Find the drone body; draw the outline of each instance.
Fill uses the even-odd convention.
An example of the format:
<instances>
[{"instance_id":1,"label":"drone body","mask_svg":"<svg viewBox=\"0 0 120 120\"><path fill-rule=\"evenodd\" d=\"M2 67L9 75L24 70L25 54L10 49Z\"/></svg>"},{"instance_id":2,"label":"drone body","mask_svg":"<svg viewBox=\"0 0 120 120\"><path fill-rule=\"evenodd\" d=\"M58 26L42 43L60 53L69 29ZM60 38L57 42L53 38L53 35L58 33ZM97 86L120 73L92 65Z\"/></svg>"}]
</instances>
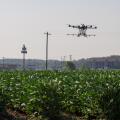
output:
<instances>
[{"instance_id":1,"label":"drone body","mask_svg":"<svg viewBox=\"0 0 120 120\"><path fill-rule=\"evenodd\" d=\"M88 34L86 33L87 29L97 29L97 27L93 25L85 25L83 24L75 26L76 25L70 25L69 23L68 27L77 28L79 30L78 34L68 34L66 35L71 35L75 36L76 35L78 37L82 36L86 37L95 36L94 34Z\"/></svg>"}]
</instances>

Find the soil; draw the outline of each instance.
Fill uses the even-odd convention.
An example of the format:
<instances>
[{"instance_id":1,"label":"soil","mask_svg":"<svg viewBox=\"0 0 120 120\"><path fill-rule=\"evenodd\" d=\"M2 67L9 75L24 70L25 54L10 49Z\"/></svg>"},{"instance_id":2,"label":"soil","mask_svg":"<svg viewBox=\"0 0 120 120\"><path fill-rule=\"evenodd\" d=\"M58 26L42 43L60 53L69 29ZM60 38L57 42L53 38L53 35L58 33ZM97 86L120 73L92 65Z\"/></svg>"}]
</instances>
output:
<instances>
[{"instance_id":1,"label":"soil","mask_svg":"<svg viewBox=\"0 0 120 120\"><path fill-rule=\"evenodd\" d=\"M16 111L11 109L6 109L5 111L1 112L0 113L0 120L27 120L27 115L24 113L20 111Z\"/></svg>"}]
</instances>

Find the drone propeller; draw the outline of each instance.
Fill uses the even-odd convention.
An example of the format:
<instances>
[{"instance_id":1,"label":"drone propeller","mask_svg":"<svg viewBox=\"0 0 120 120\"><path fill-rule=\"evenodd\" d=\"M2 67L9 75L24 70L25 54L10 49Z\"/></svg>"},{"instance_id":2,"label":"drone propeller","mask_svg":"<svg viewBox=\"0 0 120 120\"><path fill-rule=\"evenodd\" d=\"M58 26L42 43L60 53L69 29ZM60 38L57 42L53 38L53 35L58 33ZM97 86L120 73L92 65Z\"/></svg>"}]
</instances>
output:
<instances>
[{"instance_id":1,"label":"drone propeller","mask_svg":"<svg viewBox=\"0 0 120 120\"><path fill-rule=\"evenodd\" d=\"M97 29L97 26L93 27L96 29Z\"/></svg>"},{"instance_id":2,"label":"drone propeller","mask_svg":"<svg viewBox=\"0 0 120 120\"><path fill-rule=\"evenodd\" d=\"M68 27L72 27L70 26L72 25L68 24L67 23Z\"/></svg>"},{"instance_id":3,"label":"drone propeller","mask_svg":"<svg viewBox=\"0 0 120 120\"><path fill-rule=\"evenodd\" d=\"M69 35L71 35L74 36L79 34L66 34Z\"/></svg>"},{"instance_id":4,"label":"drone propeller","mask_svg":"<svg viewBox=\"0 0 120 120\"><path fill-rule=\"evenodd\" d=\"M86 35L89 37L93 36L93 37L97 36L93 34Z\"/></svg>"}]
</instances>

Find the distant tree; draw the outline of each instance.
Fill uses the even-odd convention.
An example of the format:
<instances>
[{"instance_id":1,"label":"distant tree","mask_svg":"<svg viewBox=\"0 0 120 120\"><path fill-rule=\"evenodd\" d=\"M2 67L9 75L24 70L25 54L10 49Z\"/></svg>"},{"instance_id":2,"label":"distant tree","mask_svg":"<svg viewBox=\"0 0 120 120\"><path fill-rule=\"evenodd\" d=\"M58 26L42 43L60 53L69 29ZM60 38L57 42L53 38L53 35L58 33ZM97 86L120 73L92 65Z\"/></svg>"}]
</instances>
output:
<instances>
[{"instance_id":1,"label":"distant tree","mask_svg":"<svg viewBox=\"0 0 120 120\"><path fill-rule=\"evenodd\" d=\"M75 64L71 61L66 61L65 66L66 69L69 70L75 70L76 68Z\"/></svg>"}]
</instances>

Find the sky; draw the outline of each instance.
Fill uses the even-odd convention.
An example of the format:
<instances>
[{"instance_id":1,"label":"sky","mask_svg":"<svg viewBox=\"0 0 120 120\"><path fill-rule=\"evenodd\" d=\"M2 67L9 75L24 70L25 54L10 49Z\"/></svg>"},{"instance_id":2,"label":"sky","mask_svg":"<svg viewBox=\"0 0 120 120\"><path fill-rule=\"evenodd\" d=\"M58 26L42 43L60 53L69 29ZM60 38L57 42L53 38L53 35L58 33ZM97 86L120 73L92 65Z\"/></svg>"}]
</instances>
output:
<instances>
[{"instance_id":1,"label":"sky","mask_svg":"<svg viewBox=\"0 0 120 120\"><path fill-rule=\"evenodd\" d=\"M61 59L61 57L66 56L66 59L69 59L69 55L72 55L72 59L78 60L76 59L95 57L100 57L114 55L120 55L120 13L119 15L120 9L120 0L0 0L0 58L4 57L7 58L22 58L21 50L24 43L27 48L28 54L27 52L26 58L31 59L45 59L46 35L43 33L48 32L53 34L49 36L49 59ZM72 33L78 33L78 30L72 29L73 28L68 28L67 24L78 25L83 24L81 23L89 25L95 25L99 28L95 30L87 30L88 33L96 34L96 37L90 37L86 38L82 37L68 36L65 34Z\"/></svg>"}]
</instances>

